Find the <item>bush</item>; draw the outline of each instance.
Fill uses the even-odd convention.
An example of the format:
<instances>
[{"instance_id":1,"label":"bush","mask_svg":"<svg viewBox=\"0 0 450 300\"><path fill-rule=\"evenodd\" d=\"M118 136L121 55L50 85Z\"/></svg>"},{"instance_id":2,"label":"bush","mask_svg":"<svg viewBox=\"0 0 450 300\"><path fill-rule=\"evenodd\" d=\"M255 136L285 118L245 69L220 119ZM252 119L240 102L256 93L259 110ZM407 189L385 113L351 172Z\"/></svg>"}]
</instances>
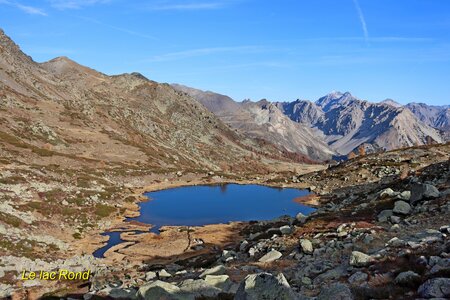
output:
<instances>
[{"instance_id":1,"label":"bush","mask_svg":"<svg viewBox=\"0 0 450 300\"><path fill-rule=\"evenodd\" d=\"M103 204L97 204L95 210L95 214L100 217L105 218L103 217L107 217L110 215L117 210L113 207Z\"/></svg>"}]
</instances>

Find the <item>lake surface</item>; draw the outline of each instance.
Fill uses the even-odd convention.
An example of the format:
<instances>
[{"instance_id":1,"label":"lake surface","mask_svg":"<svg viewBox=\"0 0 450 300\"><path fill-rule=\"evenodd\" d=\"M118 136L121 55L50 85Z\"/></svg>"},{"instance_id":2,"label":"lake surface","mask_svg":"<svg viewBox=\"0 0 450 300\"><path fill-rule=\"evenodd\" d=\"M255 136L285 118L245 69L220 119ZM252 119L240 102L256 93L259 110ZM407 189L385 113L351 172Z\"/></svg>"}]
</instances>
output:
<instances>
[{"instance_id":1,"label":"lake surface","mask_svg":"<svg viewBox=\"0 0 450 300\"><path fill-rule=\"evenodd\" d=\"M181 187L147 193L143 194L148 197L150 201L139 203L141 216L134 218L128 218L127 221L135 220L140 222L154 225L150 231L158 233L161 227L166 225L179 226L198 226L210 224L226 223L234 221L270 220L283 215L295 216L299 211L306 215L314 211L316 209L295 202L296 198L308 195L310 191L290 188L277 188L255 185L222 184L224 185L209 185ZM102 257L108 249L122 242L120 238L120 232L108 232L103 234L110 237L107 245L94 252L94 257Z\"/></svg>"},{"instance_id":2,"label":"lake surface","mask_svg":"<svg viewBox=\"0 0 450 300\"><path fill-rule=\"evenodd\" d=\"M140 216L130 219L154 225L152 231L157 232L161 226L168 225L179 226L183 225L196 226L209 224L226 223L233 221L268 220L284 215L294 216L300 212L307 214L315 210L294 201L297 197L308 195L310 191L290 188L275 188L257 185L223 184L225 185L210 185L182 187L146 193L145 194L151 201L140 203Z\"/></svg>"}]
</instances>

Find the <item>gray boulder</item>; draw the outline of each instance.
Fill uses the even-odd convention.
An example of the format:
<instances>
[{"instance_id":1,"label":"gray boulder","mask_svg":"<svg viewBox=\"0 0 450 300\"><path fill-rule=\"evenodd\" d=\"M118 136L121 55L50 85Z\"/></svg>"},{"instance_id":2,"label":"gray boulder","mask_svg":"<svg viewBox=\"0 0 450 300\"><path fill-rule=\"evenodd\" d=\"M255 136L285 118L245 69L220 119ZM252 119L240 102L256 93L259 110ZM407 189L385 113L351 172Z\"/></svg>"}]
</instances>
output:
<instances>
[{"instance_id":1,"label":"gray boulder","mask_svg":"<svg viewBox=\"0 0 450 300\"><path fill-rule=\"evenodd\" d=\"M208 275L221 275L225 274L226 270L226 269L223 265L219 265L212 268L208 269L207 269L202 273L198 276L201 278L205 278Z\"/></svg>"},{"instance_id":2,"label":"gray boulder","mask_svg":"<svg viewBox=\"0 0 450 300\"><path fill-rule=\"evenodd\" d=\"M413 286L419 282L420 282L421 278L422 277L418 274L412 271L408 271L404 272L399 273L395 279L395 283L402 286Z\"/></svg>"},{"instance_id":3,"label":"gray boulder","mask_svg":"<svg viewBox=\"0 0 450 300\"><path fill-rule=\"evenodd\" d=\"M275 250L272 250L259 259L259 262L261 262L265 263L274 261L280 258L282 255L279 251Z\"/></svg>"},{"instance_id":4,"label":"gray boulder","mask_svg":"<svg viewBox=\"0 0 450 300\"><path fill-rule=\"evenodd\" d=\"M293 228L291 226L287 225L280 227L279 229L281 233L281 234L286 235L292 234L293 230Z\"/></svg>"},{"instance_id":5,"label":"gray boulder","mask_svg":"<svg viewBox=\"0 0 450 300\"><path fill-rule=\"evenodd\" d=\"M380 193L380 198L383 199L388 197L392 197L398 194L399 193L397 193L390 188L387 188L383 190Z\"/></svg>"},{"instance_id":6,"label":"gray boulder","mask_svg":"<svg viewBox=\"0 0 450 300\"><path fill-rule=\"evenodd\" d=\"M441 259L440 259L433 265L431 271L430 269L430 274L435 274L450 275L450 258L443 258Z\"/></svg>"},{"instance_id":7,"label":"gray boulder","mask_svg":"<svg viewBox=\"0 0 450 300\"><path fill-rule=\"evenodd\" d=\"M307 218L307 216L303 215L305 214L299 213L296 216L296 221L301 224L304 224L306 222Z\"/></svg>"},{"instance_id":8,"label":"gray boulder","mask_svg":"<svg viewBox=\"0 0 450 300\"><path fill-rule=\"evenodd\" d=\"M312 242L310 240L306 239L300 239L299 244L300 242L300 248L302 249L303 253L308 254L312 254L314 250L313 247Z\"/></svg>"},{"instance_id":9,"label":"gray boulder","mask_svg":"<svg viewBox=\"0 0 450 300\"><path fill-rule=\"evenodd\" d=\"M269 273L261 273L257 274L248 275L241 283L237 291L234 299L237 300L286 300L297 299L296 295L290 286L283 274L281 272L277 277Z\"/></svg>"},{"instance_id":10,"label":"gray boulder","mask_svg":"<svg viewBox=\"0 0 450 300\"><path fill-rule=\"evenodd\" d=\"M387 222L389 218L393 215L393 211L391 210L384 210L382 211L378 214L377 219L380 222Z\"/></svg>"},{"instance_id":11,"label":"gray boulder","mask_svg":"<svg viewBox=\"0 0 450 300\"><path fill-rule=\"evenodd\" d=\"M410 214L411 210L411 206L407 202L400 200L401 201L396 201L395 204L393 211L395 213L399 214L406 215Z\"/></svg>"},{"instance_id":12,"label":"gray boulder","mask_svg":"<svg viewBox=\"0 0 450 300\"><path fill-rule=\"evenodd\" d=\"M368 266L373 260L374 259L370 256L361 252L357 251L353 251L351 254L349 263L350 263L351 266L361 267Z\"/></svg>"},{"instance_id":13,"label":"gray boulder","mask_svg":"<svg viewBox=\"0 0 450 300\"><path fill-rule=\"evenodd\" d=\"M359 272L357 272L353 274L349 277L348 282L353 285L357 285L357 286L362 284L366 282L368 278L368 276L366 273L358 271Z\"/></svg>"},{"instance_id":14,"label":"gray boulder","mask_svg":"<svg viewBox=\"0 0 450 300\"><path fill-rule=\"evenodd\" d=\"M137 295L139 299L151 300L158 299L176 300L187 299L181 295L181 289L178 287L172 284L157 280L157 281L150 283L144 285L139 288Z\"/></svg>"},{"instance_id":15,"label":"gray boulder","mask_svg":"<svg viewBox=\"0 0 450 300\"><path fill-rule=\"evenodd\" d=\"M216 298L222 290L207 283L205 280L201 279L194 280L192 279L187 279L180 284L180 290L182 291L182 295L186 298L183 299L189 299L194 298L192 299L205 298ZM158 297L154 299L159 299Z\"/></svg>"},{"instance_id":16,"label":"gray boulder","mask_svg":"<svg viewBox=\"0 0 450 300\"><path fill-rule=\"evenodd\" d=\"M232 283L228 275L207 275L204 280L209 285L220 289L226 291L231 287Z\"/></svg>"},{"instance_id":17,"label":"gray boulder","mask_svg":"<svg viewBox=\"0 0 450 300\"><path fill-rule=\"evenodd\" d=\"M411 193L410 202L413 206L414 205L424 199L430 199L439 197L440 194L438 190L435 186L428 184L414 184L411 189Z\"/></svg>"},{"instance_id":18,"label":"gray boulder","mask_svg":"<svg viewBox=\"0 0 450 300\"><path fill-rule=\"evenodd\" d=\"M434 278L428 280L419 287L418 292L421 297L428 298L443 298L450 297L450 278Z\"/></svg>"},{"instance_id":19,"label":"gray boulder","mask_svg":"<svg viewBox=\"0 0 450 300\"><path fill-rule=\"evenodd\" d=\"M407 201L410 200L411 196L411 191L404 191L402 192L397 196L399 199Z\"/></svg>"}]
</instances>

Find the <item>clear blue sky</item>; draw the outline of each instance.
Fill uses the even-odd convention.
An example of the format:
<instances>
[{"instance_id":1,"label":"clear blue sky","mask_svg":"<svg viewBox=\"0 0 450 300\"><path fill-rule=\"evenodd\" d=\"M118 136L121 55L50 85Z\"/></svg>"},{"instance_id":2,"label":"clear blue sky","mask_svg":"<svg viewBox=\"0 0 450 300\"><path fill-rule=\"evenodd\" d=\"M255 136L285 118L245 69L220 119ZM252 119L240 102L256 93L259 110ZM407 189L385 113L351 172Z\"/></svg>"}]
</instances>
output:
<instances>
[{"instance_id":1,"label":"clear blue sky","mask_svg":"<svg viewBox=\"0 0 450 300\"><path fill-rule=\"evenodd\" d=\"M117 0L50 0L44 1L0 0L0 26L30 55L39 62L63 55L108 74L138 71L154 81L177 83L227 94L238 100L249 98L256 100L263 98L275 101L289 101L298 98L314 100L333 90L349 91L359 98L375 101L391 98L402 103L415 101L433 104L450 104L450 0L281 0L277 1L251 0L162 0L137 1Z\"/></svg>"}]
</instances>

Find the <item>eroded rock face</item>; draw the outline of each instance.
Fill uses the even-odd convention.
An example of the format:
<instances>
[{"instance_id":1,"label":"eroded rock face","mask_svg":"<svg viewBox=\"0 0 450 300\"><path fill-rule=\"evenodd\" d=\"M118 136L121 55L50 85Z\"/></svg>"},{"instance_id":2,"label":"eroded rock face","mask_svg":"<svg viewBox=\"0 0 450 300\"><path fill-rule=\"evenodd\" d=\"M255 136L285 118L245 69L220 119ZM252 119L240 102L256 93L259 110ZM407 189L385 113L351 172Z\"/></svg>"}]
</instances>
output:
<instances>
[{"instance_id":1,"label":"eroded rock face","mask_svg":"<svg viewBox=\"0 0 450 300\"><path fill-rule=\"evenodd\" d=\"M268 300L288 300L297 299L296 295L291 288L289 284L283 274L281 273L277 276L273 275L269 273L260 273L258 274L248 275L245 279L240 285L236 294L235 300L259 300L263 299Z\"/></svg>"}]
</instances>

